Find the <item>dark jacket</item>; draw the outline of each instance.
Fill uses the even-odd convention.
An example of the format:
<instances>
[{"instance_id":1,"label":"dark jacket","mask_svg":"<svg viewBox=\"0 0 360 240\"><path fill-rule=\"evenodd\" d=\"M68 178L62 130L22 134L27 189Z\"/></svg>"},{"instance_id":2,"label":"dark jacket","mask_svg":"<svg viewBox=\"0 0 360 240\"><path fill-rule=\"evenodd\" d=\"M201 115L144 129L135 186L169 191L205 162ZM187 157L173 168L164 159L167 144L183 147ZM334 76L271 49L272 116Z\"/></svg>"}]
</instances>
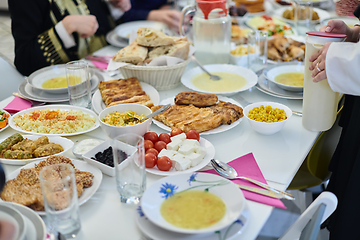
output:
<instances>
[{"instance_id":1,"label":"dark jacket","mask_svg":"<svg viewBox=\"0 0 360 240\"><path fill-rule=\"evenodd\" d=\"M129 11L125 12L121 19L122 22L127 22L141 20L146 20L150 11L158 9L163 6L167 4L167 0L131 0L131 8Z\"/></svg>"}]
</instances>

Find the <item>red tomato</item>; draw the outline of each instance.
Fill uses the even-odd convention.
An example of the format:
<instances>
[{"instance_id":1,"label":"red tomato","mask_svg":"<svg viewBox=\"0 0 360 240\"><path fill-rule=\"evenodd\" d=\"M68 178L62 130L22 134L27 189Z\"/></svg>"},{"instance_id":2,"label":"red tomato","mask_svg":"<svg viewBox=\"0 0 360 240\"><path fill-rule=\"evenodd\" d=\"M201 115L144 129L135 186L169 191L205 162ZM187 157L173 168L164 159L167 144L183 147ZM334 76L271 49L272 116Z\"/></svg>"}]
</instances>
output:
<instances>
[{"instance_id":1,"label":"red tomato","mask_svg":"<svg viewBox=\"0 0 360 240\"><path fill-rule=\"evenodd\" d=\"M145 167L148 168L152 168L156 165L157 161L157 157L152 153L146 153L145 156Z\"/></svg>"},{"instance_id":2,"label":"red tomato","mask_svg":"<svg viewBox=\"0 0 360 240\"><path fill-rule=\"evenodd\" d=\"M171 142L170 135L166 133L161 133L159 136L159 141L162 141L166 143L167 144Z\"/></svg>"},{"instance_id":3,"label":"red tomato","mask_svg":"<svg viewBox=\"0 0 360 240\"><path fill-rule=\"evenodd\" d=\"M153 142L155 144L159 139L158 135L156 134L158 133L152 132L147 132L146 134L145 132L144 139L145 140L149 140Z\"/></svg>"},{"instance_id":4,"label":"red tomato","mask_svg":"<svg viewBox=\"0 0 360 240\"><path fill-rule=\"evenodd\" d=\"M161 156L163 157L158 158L157 165L158 169L162 171L169 171L171 169L172 165L172 163L170 159L166 156Z\"/></svg>"},{"instance_id":5,"label":"red tomato","mask_svg":"<svg viewBox=\"0 0 360 240\"><path fill-rule=\"evenodd\" d=\"M186 138L189 139L196 139L198 142L200 139L199 133L195 130L189 130L186 134Z\"/></svg>"},{"instance_id":6,"label":"red tomato","mask_svg":"<svg viewBox=\"0 0 360 240\"><path fill-rule=\"evenodd\" d=\"M172 129L170 136L171 134L171 138L172 137L177 135L183 133L182 129L178 128L173 128L175 129Z\"/></svg>"},{"instance_id":7,"label":"red tomato","mask_svg":"<svg viewBox=\"0 0 360 240\"><path fill-rule=\"evenodd\" d=\"M166 143L162 141L159 141L155 143L154 147L159 153L162 149L166 149Z\"/></svg>"},{"instance_id":8,"label":"red tomato","mask_svg":"<svg viewBox=\"0 0 360 240\"><path fill-rule=\"evenodd\" d=\"M144 140L144 147L146 152L148 149L149 149L154 147L154 143L152 141L148 140Z\"/></svg>"},{"instance_id":9,"label":"red tomato","mask_svg":"<svg viewBox=\"0 0 360 240\"><path fill-rule=\"evenodd\" d=\"M147 150L146 153L151 153L155 155L156 156L158 156L159 152L154 148L151 148Z\"/></svg>"}]
</instances>

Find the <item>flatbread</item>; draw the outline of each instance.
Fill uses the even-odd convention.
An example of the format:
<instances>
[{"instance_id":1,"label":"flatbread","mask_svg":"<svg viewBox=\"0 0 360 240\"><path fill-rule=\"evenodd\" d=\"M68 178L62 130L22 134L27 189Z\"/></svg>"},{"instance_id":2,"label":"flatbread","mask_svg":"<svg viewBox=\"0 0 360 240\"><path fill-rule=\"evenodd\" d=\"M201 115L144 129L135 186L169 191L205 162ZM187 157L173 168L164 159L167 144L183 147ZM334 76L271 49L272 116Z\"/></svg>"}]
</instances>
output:
<instances>
[{"instance_id":1,"label":"flatbread","mask_svg":"<svg viewBox=\"0 0 360 240\"><path fill-rule=\"evenodd\" d=\"M135 65L143 62L146 58L148 53L148 49L145 47L141 46L137 44L136 40L129 45L125 47L116 53L116 54L113 58L114 61L119 62L123 62L135 64Z\"/></svg>"}]
</instances>

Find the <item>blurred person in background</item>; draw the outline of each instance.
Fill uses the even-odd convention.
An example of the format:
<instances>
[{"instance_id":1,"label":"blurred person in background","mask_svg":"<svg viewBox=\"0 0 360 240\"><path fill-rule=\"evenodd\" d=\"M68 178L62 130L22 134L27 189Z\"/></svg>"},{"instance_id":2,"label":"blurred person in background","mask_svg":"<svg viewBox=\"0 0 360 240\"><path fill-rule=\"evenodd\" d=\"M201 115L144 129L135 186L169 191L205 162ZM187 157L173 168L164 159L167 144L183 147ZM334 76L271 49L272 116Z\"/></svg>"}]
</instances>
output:
<instances>
[{"instance_id":1,"label":"blurred person in background","mask_svg":"<svg viewBox=\"0 0 360 240\"><path fill-rule=\"evenodd\" d=\"M168 25L170 29L178 30L181 13L177 10L171 9L171 5L169 4L167 0L131 0L131 9L123 14L121 18L121 22L127 22L141 20L146 20L157 21L162 22Z\"/></svg>"},{"instance_id":2,"label":"blurred person in background","mask_svg":"<svg viewBox=\"0 0 360 240\"><path fill-rule=\"evenodd\" d=\"M358 217L360 214L360 206L359 202L360 194L359 186L360 180L360 80L360 70L359 66L360 60L360 44L359 40L360 26L349 27L342 21L336 21L330 20L327 25L322 27L319 31L347 34L346 42L339 42L327 43L316 53L312 55L309 59L312 63L308 69L312 70L313 81L317 82L327 79L331 88L333 91L345 94L345 101L339 124L342 128L341 136L336 149L329 165L329 169L332 173L326 190L333 192L338 197L338 205L335 211L324 224L330 231L330 240L356 239L360 239L360 233L358 230Z\"/></svg>"},{"instance_id":3,"label":"blurred person in background","mask_svg":"<svg viewBox=\"0 0 360 240\"><path fill-rule=\"evenodd\" d=\"M115 18L120 18L123 12L127 11L131 8L130 0L113 0L109 2L102 0L58 0L54 1L34 0L25 1L21 0L9 0L8 4L12 22L11 28L15 43L15 58L14 63L19 72L27 76L37 70L46 66L64 63L82 58L107 45L105 35L115 27Z\"/></svg>"}]
</instances>

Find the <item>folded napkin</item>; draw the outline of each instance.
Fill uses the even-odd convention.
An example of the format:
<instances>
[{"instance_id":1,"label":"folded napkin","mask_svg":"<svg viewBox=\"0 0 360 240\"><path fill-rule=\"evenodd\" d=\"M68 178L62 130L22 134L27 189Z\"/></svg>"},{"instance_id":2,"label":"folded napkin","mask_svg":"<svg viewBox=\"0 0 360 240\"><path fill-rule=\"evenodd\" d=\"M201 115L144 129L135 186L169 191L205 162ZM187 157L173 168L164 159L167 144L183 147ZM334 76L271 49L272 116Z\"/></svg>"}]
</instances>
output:
<instances>
[{"instance_id":1,"label":"folded napkin","mask_svg":"<svg viewBox=\"0 0 360 240\"><path fill-rule=\"evenodd\" d=\"M230 162L228 164L234 168L240 176L248 177L261 182L267 184L267 183L262 174L260 170L252 153L249 153ZM256 193L241 189L246 199L276 207L286 209L285 205L278 199L262 195ZM248 181L239 179L231 180L235 183L248 186L262 188ZM217 174L213 168L209 170L202 172Z\"/></svg>"},{"instance_id":2,"label":"folded napkin","mask_svg":"<svg viewBox=\"0 0 360 240\"><path fill-rule=\"evenodd\" d=\"M106 70L108 66L108 63L101 62L94 60L92 61L91 61L94 65L95 66L100 69L104 69ZM100 57L106 60L106 59L110 61L111 58L112 60L112 57L108 56L98 56Z\"/></svg>"},{"instance_id":3,"label":"folded napkin","mask_svg":"<svg viewBox=\"0 0 360 240\"><path fill-rule=\"evenodd\" d=\"M19 97L16 97L3 109L12 114L26 109L31 108L32 103L26 100Z\"/></svg>"}]
</instances>

